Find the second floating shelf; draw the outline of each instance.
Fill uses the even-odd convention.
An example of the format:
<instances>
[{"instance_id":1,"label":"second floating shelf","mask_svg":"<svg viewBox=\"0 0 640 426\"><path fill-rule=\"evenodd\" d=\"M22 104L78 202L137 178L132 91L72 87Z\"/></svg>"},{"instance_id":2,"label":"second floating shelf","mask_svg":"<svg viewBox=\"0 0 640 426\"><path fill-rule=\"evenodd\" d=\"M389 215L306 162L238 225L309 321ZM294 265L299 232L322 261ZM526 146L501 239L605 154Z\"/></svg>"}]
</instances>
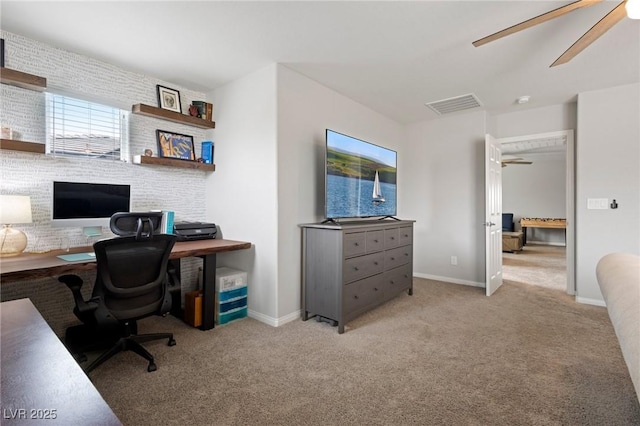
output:
<instances>
[{"instance_id":1,"label":"second floating shelf","mask_svg":"<svg viewBox=\"0 0 640 426\"><path fill-rule=\"evenodd\" d=\"M201 170L215 172L215 164L208 164L192 161L168 158L153 157L147 156L137 155L133 157L133 163L138 164L157 165Z\"/></svg>"}]
</instances>

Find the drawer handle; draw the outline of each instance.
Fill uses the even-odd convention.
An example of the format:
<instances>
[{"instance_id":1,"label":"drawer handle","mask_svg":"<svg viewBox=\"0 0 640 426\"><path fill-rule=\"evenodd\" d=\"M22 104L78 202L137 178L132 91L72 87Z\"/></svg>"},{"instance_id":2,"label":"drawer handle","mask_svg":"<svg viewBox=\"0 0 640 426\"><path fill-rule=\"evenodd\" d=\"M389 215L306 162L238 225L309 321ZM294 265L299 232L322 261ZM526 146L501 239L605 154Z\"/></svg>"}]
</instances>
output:
<instances>
[{"instance_id":1,"label":"drawer handle","mask_svg":"<svg viewBox=\"0 0 640 426\"><path fill-rule=\"evenodd\" d=\"M391 285L395 284L394 280L390 280L390 284L393 284Z\"/></svg>"},{"instance_id":2,"label":"drawer handle","mask_svg":"<svg viewBox=\"0 0 640 426\"><path fill-rule=\"evenodd\" d=\"M409 278L408 274L405 274L404 276L405 278Z\"/></svg>"},{"instance_id":3,"label":"drawer handle","mask_svg":"<svg viewBox=\"0 0 640 426\"><path fill-rule=\"evenodd\" d=\"M378 261L374 261L374 265L378 265Z\"/></svg>"},{"instance_id":4,"label":"drawer handle","mask_svg":"<svg viewBox=\"0 0 640 426\"><path fill-rule=\"evenodd\" d=\"M391 257L390 260L393 261L396 259L393 257Z\"/></svg>"},{"instance_id":5,"label":"drawer handle","mask_svg":"<svg viewBox=\"0 0 640 426\"><path fill-rule=\"evenodd\" d=\"M355 268L354 266L354 270L357 271L360 269L356 266Z\"/></svg>"},{"instance_id":6,"label":"drawer handle","mask_svg":"<svg viewBox=\"0 0 640 426\"><path fill-rule=\"evenodd\" d=\"M405 256L408 256L408 253L404 253Z\"/></svg>"},{"instance_id":7,"label":"drawer handle","mask_svg":"<svg viewBox=\"0 0 640 426\"><path fill-rule=\"evenodd\" d=\"M359 243L357 242L354 243L355 246L359 246Z\"/></svg>"},{"instance_id":8,"label":"drawer handle","mask_svg":"<svg viewBox=\"0 0 640 426\"><path fill-rule=\"evenodd\" d=\"M396 238L392 236L392 237L389 238L392 240L394 240Z\"/></svg>"},{"instance_id":9,"label":"drawer handle","mask_svg":"<svg viewBox=\"0 0 640 426\"><path fill-rule=\"evenodd\" d=\"M379 289L374 287L374 291L379 291L377 290Z\"/></svg>"},{"instance_id":10,"label":"drawer handle","mask_svg":"<svg viewBox=\"0 0 640 426\"><path fill-rule=\"evenodd\" d=\"M380 241L378 239L374 239L374 242L377 243Z\"/></svg>"},{"instance_id":11,"label":"drawer handle","mask_svg":"<svg viewBox=\"0 0 640 426\"><path fill-rule=\"evenodd\" d=\"M354 299L358 299L358 296L356 295L354 295Z\"/></svg>"}]
</instances>

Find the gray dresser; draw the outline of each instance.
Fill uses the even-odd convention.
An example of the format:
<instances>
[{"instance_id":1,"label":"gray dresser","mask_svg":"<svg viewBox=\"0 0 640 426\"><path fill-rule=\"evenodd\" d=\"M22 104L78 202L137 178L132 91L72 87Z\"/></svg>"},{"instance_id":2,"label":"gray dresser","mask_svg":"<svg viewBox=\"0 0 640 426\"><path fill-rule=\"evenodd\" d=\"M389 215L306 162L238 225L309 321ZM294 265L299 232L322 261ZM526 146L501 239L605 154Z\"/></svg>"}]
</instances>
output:
<instances>
[{"instance_id":1,"label":"gray dresser","mask_svg":"<svg viewBox=\"0 0 640 426\"><path fill-rule=\"evenodd\" d=\"M303 320L316 316L318 320L326 320L338 326L338 332L343 334L345 324L359 315L389 300L405 290L412 295L413 249L413 221L403 220L367 220L363 221L301 225L303 232L303 254L302 265L303 279L302 312Z\"/></svg>"}]
</instances>

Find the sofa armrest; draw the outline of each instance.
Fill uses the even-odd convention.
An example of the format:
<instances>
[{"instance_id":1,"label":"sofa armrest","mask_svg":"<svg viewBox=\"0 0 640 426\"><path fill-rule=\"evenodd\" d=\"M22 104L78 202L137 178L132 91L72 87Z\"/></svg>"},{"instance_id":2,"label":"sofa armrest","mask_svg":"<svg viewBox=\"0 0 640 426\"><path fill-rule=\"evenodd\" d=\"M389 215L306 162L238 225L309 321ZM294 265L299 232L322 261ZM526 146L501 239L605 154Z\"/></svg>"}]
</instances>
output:
<instances>
[{"instance_id":1,"label":"sofa armrest","mask_svg":"<svg viewBox=\"0 0 640 426\"><path fill-rule=\"evenodd\" d=\"M640 402L640 256L626 253L613 253L605 256L599 261L596 270L597 279L606 304L609 315L621 348L624 359L626 363L639 400Z\"/></svg>"}]
</instances>

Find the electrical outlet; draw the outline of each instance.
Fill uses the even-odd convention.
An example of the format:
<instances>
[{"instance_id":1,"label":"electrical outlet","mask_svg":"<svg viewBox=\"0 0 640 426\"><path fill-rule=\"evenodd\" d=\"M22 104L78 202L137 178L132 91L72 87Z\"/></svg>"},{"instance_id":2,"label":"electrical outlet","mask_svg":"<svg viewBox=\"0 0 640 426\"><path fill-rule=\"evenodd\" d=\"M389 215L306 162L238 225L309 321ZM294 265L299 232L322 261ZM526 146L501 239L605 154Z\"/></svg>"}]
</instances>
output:
<instances>
[{"instance_id":1,"label":"electrical outlet","mask_svg":"<svg viewBox=\"0 0 640 426\"><path fill-rule=\"evenodd\" d=\"M451 265L457 265L458 263L457 256L451 256Z\"/></svg>"}]
</instances>

